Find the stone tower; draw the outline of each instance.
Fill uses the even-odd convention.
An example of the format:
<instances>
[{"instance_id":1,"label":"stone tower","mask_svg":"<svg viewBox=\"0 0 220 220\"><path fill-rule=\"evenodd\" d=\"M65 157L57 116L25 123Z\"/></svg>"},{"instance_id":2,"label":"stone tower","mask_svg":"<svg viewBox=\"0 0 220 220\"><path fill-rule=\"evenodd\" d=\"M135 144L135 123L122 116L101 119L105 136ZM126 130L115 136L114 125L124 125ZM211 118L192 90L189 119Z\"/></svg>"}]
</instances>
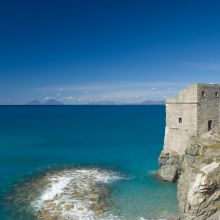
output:
<instances>
[{"instance_id":1,"label":"stone tower","mask_svg":"<svg viewBox=\"0 0 220 220\"><path fill-rule=\"evenodd\" d=\"M220 133L220 84L202 84L198 83L190 86L186 89L180 92L179 96L175 98L168 98L166 102L166 125L164 145L164 152L175 152L180 155L184 154L186 148L199 138L208 133Z\"/></svg>"}]
</instances>

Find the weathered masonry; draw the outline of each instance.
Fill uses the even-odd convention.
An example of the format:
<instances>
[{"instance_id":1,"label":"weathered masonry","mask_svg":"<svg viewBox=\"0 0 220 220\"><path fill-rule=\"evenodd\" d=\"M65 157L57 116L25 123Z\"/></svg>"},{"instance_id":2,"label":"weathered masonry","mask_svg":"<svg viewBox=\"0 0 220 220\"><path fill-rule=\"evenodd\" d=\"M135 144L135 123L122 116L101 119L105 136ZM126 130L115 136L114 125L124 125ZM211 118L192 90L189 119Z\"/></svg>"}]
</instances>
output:
<instances>
[{"instance_id":1,"label":"weathered masonry","mask_svg":"<svg viewBox=\"0 0 220 220\"><path fill-rule=\"evenodd\" d=\"M193 143L194 140L204 134L209 133L220 133L220 124L219 126L220 118L220 84L202 84L198 83L188 87L188 88L180 92L179 96L175 98L168 98L166 102L166 125L164 146L164 150L168 152L172 151L176 152L181 155L184 154L186 147Z\"/></svg>"}]
</instances>

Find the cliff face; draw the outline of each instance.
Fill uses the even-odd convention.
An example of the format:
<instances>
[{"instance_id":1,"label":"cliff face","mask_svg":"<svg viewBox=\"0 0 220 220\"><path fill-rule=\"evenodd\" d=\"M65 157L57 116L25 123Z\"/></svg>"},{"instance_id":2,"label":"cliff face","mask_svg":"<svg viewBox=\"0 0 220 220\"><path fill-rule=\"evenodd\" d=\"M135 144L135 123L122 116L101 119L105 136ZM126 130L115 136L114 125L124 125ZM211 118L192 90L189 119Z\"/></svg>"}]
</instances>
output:
<instances>
[{"instance_id":1,"label":"cliff face","mask_svg":"<svg viewBox=\"0 0 220 220\"><path fill-rule=\"evenodd\" d=\"M188 220L195 219L201 220L206 219L220 219L220 215L219 211L220 205L220 144L207 145L209 146L204 145L202 146L196 145L191 147L186 150L186 153L182 162L181 170L181 174L178 183L178 196L180 212L180 218Z\"/></svg>"},{"instance_id":2,"label":"cliff face","mask_svg":"<svg viewBox=\"0 0 220 220\"><path fill-rule=\"evenodd\" d=\"M160 166L159 174L162 179L166 181L174 182L178 179L177 185L178 191L177 195L179 202L179 219L190 220L194 219L203 220L207 219L210 220L220 220L220 144L213 143L208 145L203 144L197 145L193 145L187 148L184 155L180 157L176 153L172 152L162 152L159 160Z\"/></svg>"},{"instance_id":3,"label":"cliff face","mask_svg":"<svg viewBox=\"0 0 220 220\"><path fill-rule=\"evenodd\" d=\"M164 181L177 182L179 206L179 218L188 220L195 219L201 220L210 219L208 220L220 219L220 215L218 210L220 210L220 101L219 97L220 91L220 84L196 84L192 85L180 92L178 96L174 98L167 98L166 105L166 124L164 144L164 148L159 159L159 164L160 168L157 175Z\"/></svg>"}]
</instances>

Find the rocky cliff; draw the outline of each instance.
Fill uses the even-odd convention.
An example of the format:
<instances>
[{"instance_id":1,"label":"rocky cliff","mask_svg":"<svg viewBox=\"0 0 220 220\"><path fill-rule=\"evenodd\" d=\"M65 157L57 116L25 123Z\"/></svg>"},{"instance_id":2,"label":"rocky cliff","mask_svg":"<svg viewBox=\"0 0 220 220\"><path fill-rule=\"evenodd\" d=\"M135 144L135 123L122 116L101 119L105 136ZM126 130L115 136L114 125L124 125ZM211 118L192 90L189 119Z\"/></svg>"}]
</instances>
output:
<instances>
[{"instance_id":1,"label":"rocky cliff","mask_svg":"<svg viewBox=\"0 0 220 220\"><path fill-rule=\"evenodd\" d=\"M198 141L199 144L192 145L187 148L184 155L180 156L174 152L162 152L159 161L160 167L159 171L159 175L162 179L166 181L173 182L177 181L177 185L178 191L177 195L179 202L179 219L190 220L194 219L203 220L220 220L220 144L215 142L207 142L203 141Z\"/></svg>"}]
</instances>

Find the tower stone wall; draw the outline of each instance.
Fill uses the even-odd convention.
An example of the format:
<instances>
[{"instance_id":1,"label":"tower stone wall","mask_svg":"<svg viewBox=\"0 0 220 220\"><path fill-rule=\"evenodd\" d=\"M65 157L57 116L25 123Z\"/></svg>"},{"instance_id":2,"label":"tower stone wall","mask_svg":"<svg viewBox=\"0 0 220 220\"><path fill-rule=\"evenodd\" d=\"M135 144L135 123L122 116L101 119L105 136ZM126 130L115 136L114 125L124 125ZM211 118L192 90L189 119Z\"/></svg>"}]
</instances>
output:
<instances>
[{"instance_id":1,"label":"tower stone wall","mask_svg":"<svg viewBox=\"0 0 220 220\"><path fill-rule=\"evenodd\" d=\"M198 116L197 120L198 126L198 136L202 135L208 131L208 121L212 121L211 126L211 131L209 132L220 133L220 105L220 85L218 84L198 84L197 86L198 100L199 105L198 106ZM204 94L204 97L201 95Z\"/></svg>"},{"instance_id":2,"label":"tower stone wall","mask_svg":"<svg viewBox=\"0 0 220 220\"><path fill-rule=\"evenodd\" d=\"M179 96L175 98L168 98L166 102L166 124L164 144L164 151L171 152L175 152L179 154L179 155L183 155L187 147L192 144L201 136L209 132L220 133L220 128L219 124L220 120L220 84L195 84L190 86L186 89L180 92Z\"/></svg>"}]
</instances>

